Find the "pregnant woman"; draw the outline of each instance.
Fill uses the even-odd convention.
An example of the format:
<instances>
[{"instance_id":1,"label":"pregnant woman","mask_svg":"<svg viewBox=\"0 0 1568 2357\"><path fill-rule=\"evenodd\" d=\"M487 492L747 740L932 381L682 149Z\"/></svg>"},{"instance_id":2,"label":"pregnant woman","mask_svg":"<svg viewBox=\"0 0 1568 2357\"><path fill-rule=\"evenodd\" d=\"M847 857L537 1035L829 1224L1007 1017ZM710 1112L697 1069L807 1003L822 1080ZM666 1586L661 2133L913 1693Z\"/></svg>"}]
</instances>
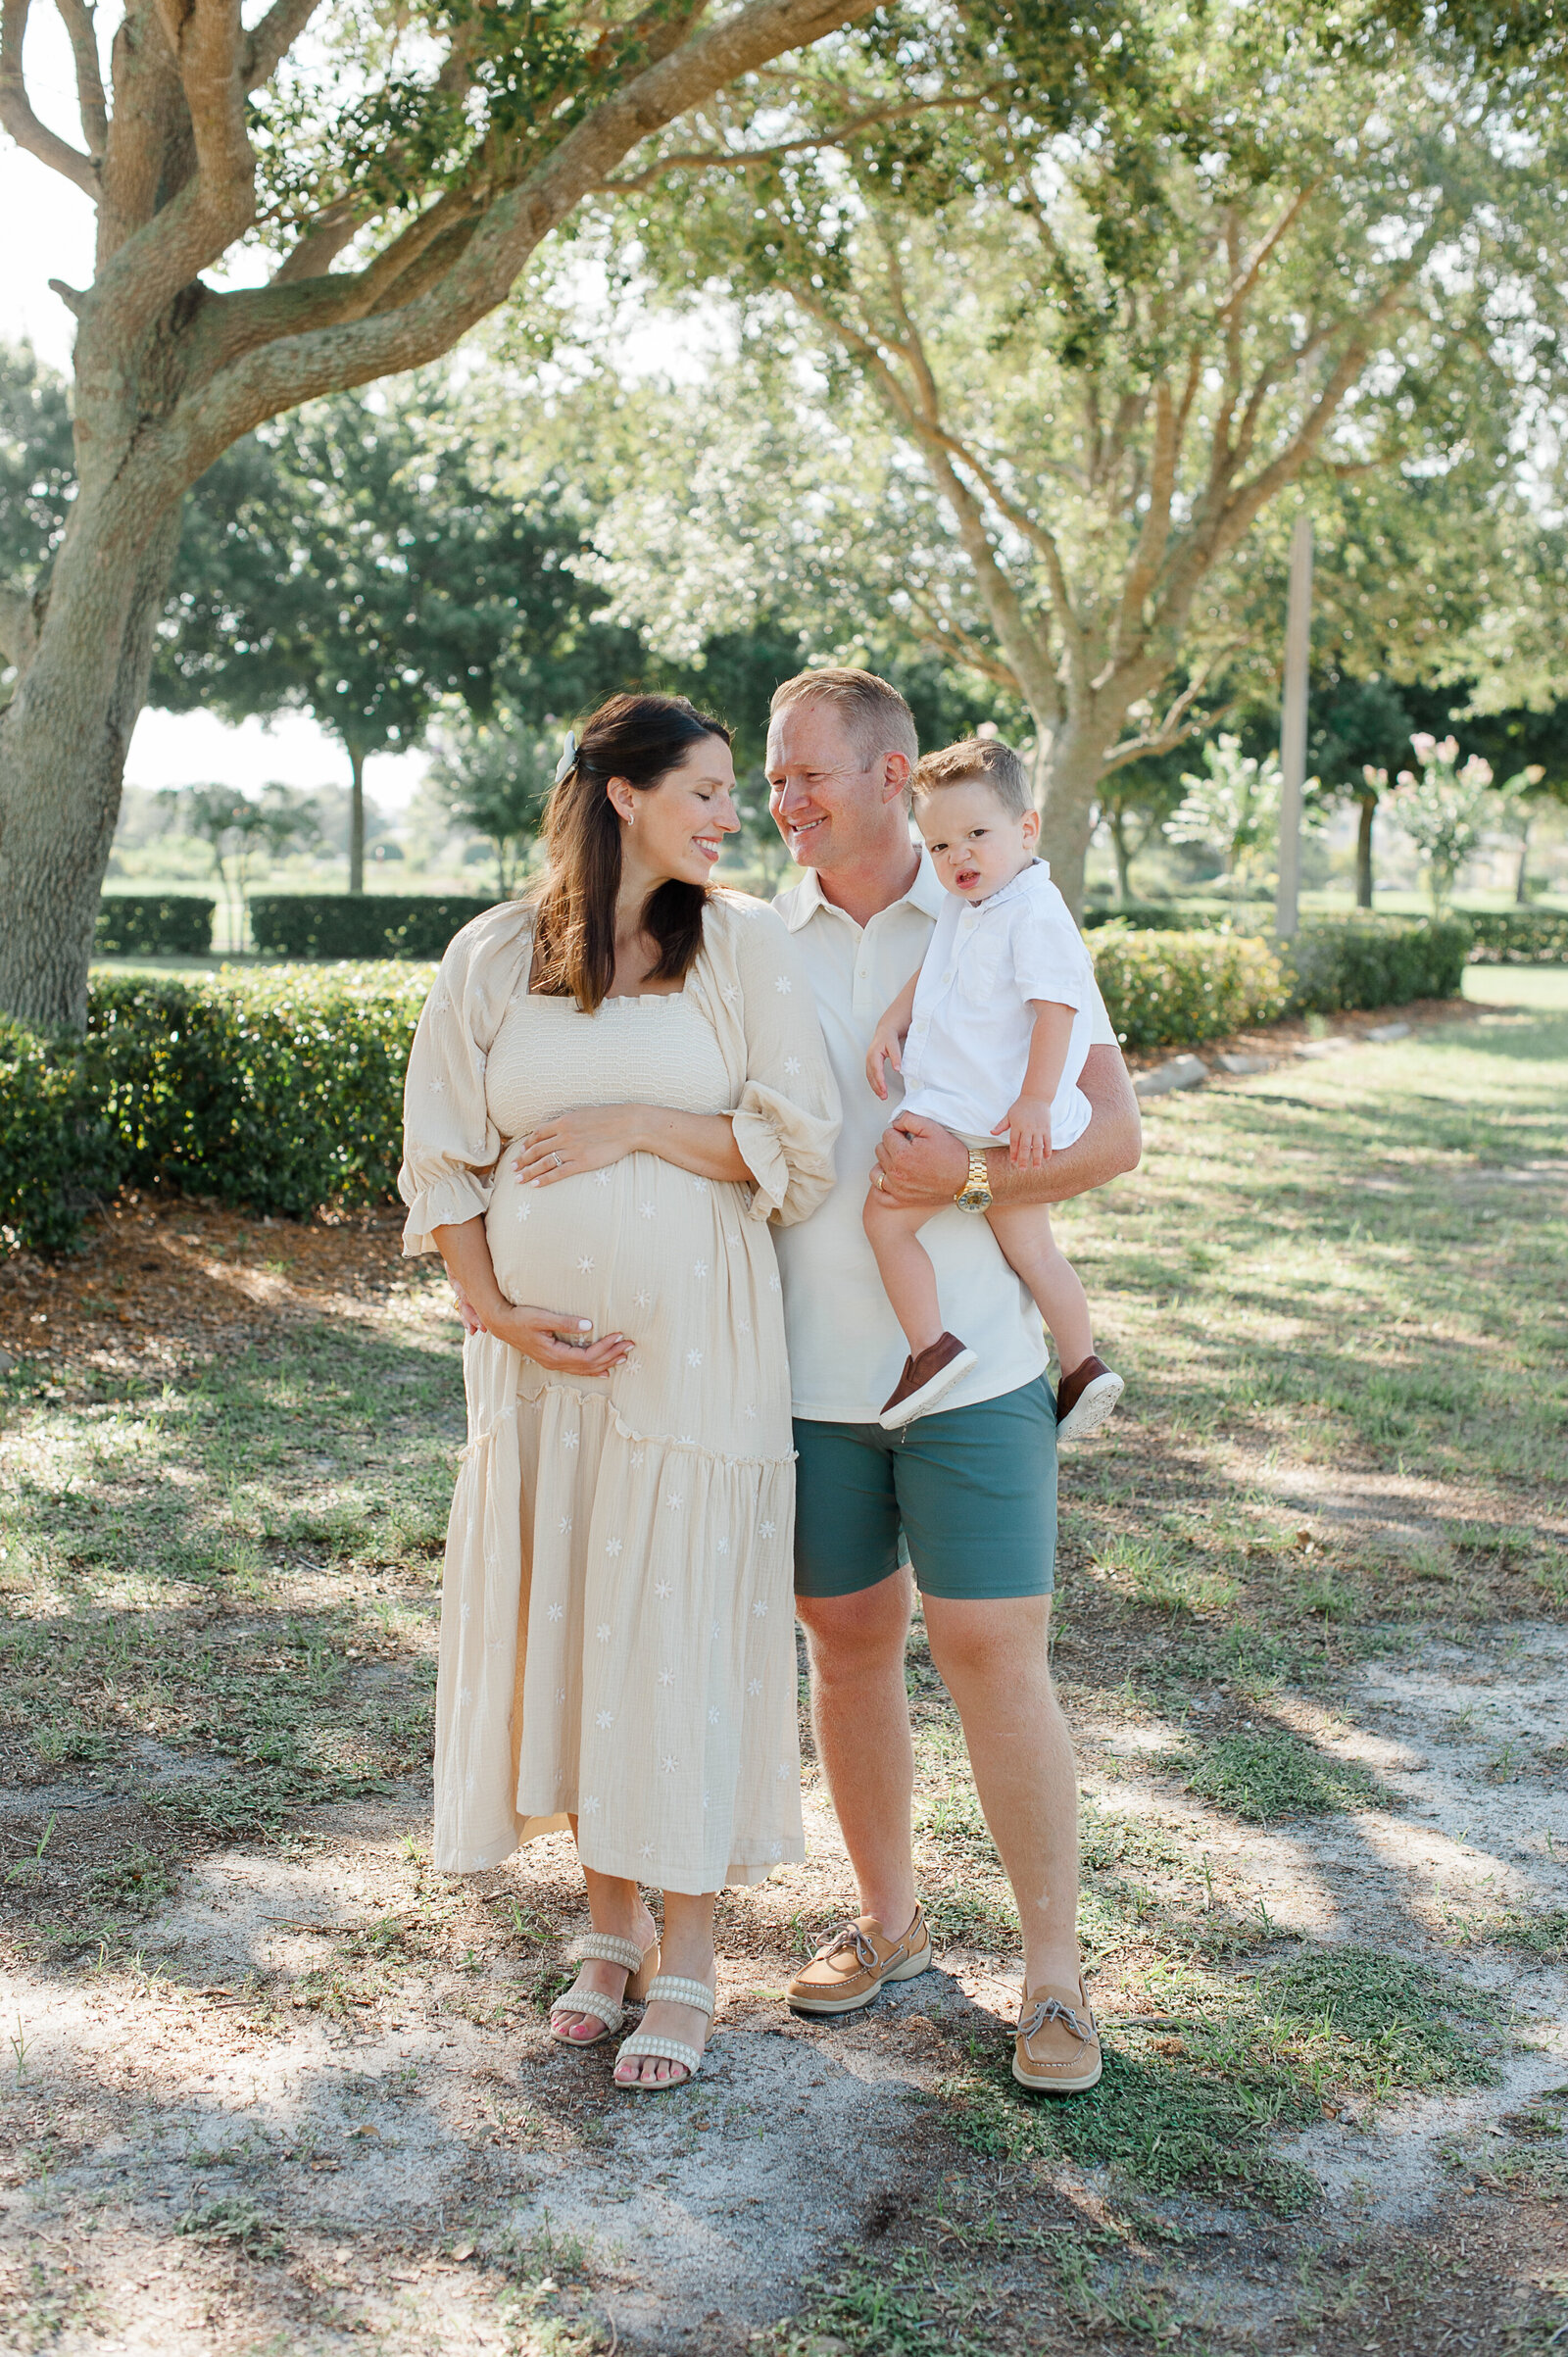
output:
<instances>
[{"instance_id":1,"label":"pregnant woman","mask_svg":"<svg viewBox=\"0 0 1568 2357\"><path fill-rule=\"evenodd\" d=\"M642 2029L619 2051L617 2084L664 2088L696 2073L713 2005L712 1898L802 1855L791 1569L793 1491L789 1382L770 1222L806 1218L831 1187L839 1108L808 981L777 914L710 881L723 836L737 828L728 731L678 698L617 696L593 716L564 761L546 816L547 874L530 900L493 908L455 937L418 1023L406 1087L405 1252L438 1251L480 1326L464 1350L469 1426L447 1539L437 1700L435 1863L449 1872L490 1868L531 1837L569 1826L577 1841L593 1926L577 1982L551 2017L556 2036L581 2045L614 2035L627 1994L648 1998ZM662 1956L639 1884L664 1891Z\"/></svg>"}]
</instances>

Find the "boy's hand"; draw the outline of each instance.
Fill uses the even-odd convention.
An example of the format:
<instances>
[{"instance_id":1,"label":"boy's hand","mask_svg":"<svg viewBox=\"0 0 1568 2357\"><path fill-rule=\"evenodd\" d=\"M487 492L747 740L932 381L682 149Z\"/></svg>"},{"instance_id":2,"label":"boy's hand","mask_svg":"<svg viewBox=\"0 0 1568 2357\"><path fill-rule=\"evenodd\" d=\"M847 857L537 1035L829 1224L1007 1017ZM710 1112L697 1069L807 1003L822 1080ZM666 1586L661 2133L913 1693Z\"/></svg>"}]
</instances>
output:
<instances>
[{"instance_id":1,"label":"boy's hand","mask_svg":"<svg viewBox=\"0 0 1568 2357\"><path fill-rule=\"evenodd\" d=\"M884 1016L877 1028L866 1057L866 1071L869 1084L879 1099L886 1101L889 1093L884 1073L884 1061L890 1061L895 1071L902 1073L902 1034L890 1016Z\"/></svg>"},{"instance_id":2,"label":"boy's hand","mask_svg":"<svg viewBox=\"0 0 1568 2357\"><path fill-rule=\"evenodd\" d=\"M1050 1101L1025 1095L1019 1097L991 1133L999 1137L1006 1132L1009 1140L1009 1162L1017 1168L1044 1169L1052 1152Z\"/></svg>"}]
</instances>

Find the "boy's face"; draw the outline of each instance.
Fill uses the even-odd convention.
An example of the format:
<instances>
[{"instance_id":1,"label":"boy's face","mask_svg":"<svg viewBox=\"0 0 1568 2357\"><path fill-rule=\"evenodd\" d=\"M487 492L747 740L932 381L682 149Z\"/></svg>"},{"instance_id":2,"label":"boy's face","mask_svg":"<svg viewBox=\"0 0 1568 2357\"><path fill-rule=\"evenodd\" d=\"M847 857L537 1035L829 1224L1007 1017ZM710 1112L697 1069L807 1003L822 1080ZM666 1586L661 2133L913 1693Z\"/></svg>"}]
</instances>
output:
<instances>
[{"instance_id":1,"label":"boy's face","mask_svg":"<svg viewBox=\"0 0 1568 2357\"><path fill-rule=\"evenodd\" d=\"M1032 809L1018 816L1009 814L989 781L978 777L936 789L916 800L913 813L943 886L970 904L981 903L1020 873L1031 861L1039 832L1039 816Z\"/></svg>"}]
</instances>

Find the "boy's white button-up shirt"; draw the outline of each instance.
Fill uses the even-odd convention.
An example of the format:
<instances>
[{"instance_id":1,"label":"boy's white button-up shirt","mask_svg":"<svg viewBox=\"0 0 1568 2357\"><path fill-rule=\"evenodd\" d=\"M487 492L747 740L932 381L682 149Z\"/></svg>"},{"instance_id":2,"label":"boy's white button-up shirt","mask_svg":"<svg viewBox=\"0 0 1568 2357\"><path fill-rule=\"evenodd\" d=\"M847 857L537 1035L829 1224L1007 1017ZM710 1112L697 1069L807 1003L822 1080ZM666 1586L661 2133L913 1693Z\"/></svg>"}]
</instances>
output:
<instances>
[{"instance_id":1,"label":"boy's white button-up shirt","mask_svg":"<svg viewBox=\"0 0 1568 2357\"><path fill-rule=\"evenodd\" d=\"M1068 1051L1050 1111L1053 1150L1070 1146L1089 1126L1092 1108L1077 1083L1090 1045L1099 995L1087 947L1046 863L1038 859L976 906L947 891L921 973L903 1057L905 1098L908 1110L946 1125L961 1137L993 1141L994 1126L1004 1118L1023 1085L1034 1030L1033 1001L1068 1006L1074 1012Z\"/></svg>"},{"instance_id":2,"label":"boy's white button-up shirt","mask_svg":"<svg viewBox=\"0 0 1568 2357\"><path fill-rule=\"evenodd\" d=\"M938 916L948 897L924 852L908 892L861 927L823 897L814 870L774 903L804 955L843 1105L843 1124L835 1150L836 1185L825 1203L806 1222L774 1232L782 1281L795 1414L807 1420L873 1422L901 1374L908 1348L885 1295L860 1217L880 1135L903 1104L902 1083L891 1071L886 1103L873 1095L863 1065L878 1019L923 960ZM935 1268L944 1319L978 1353L976 1366L944 1397L943 1411L1002 1396L1037 1378L1048 1364L1043 1325L1027 1289L1007 1265L984 1218L954 1207L935 1212L920 1234ZM1094 990L1092 1045L1116 1041L1098 989Z\"/></svg>"}]
</instances>

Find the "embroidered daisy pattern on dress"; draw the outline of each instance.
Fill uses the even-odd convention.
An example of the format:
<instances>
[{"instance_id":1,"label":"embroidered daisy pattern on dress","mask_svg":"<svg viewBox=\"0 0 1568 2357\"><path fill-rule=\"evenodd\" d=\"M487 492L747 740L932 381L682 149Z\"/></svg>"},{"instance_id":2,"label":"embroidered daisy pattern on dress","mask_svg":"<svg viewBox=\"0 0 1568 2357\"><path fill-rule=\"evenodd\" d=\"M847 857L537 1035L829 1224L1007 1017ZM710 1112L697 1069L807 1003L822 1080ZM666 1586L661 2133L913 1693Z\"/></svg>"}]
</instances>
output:
<instances>
[{"instance_id":1,"label":"embroidered daisy pattern on dress","mask_svg":"<svg viewBox=\"0 0 1568 2357\"><path fill-rule=\"evenodd\" d=\"M634 1329L603 1384L530 1367L523 1393L482 1334L468 1348L469 1444L453 1534L451 1637L470 1602L476 1623L463 1655L476 1667L446 1687L478 1740L456 1754L451 1830L437 1843L473 1849L454 1870L499 1864L493 1825L578 1812L589 1865L693 1889L759 1880L773 1862L802 1854L787 1763L792 1635L778 1551L791 1448L769 1213L808 1217L814 1191L831 1183L825 1083L813 1007L774 918L760 910L710 929L716 966L680 1002L649 1001L638 1023L597 1022L504 979L463 983L454 1023L446 992L435 994L411 1102L444 1168L416 1172L423 1204L471 1203L492 1180L481 1146L497 1139L510 1194L497 1189L488 1227L501 1290L513 1301L552 1301L604 1263L607 1295L581 1304L613 1334L622 1318ZM619 1105L645 1100L693 1112L733 1109L740 1141L764 1140L769 1180L720 1181L652 1157L623 1156L591 1171L595 1186L538 1207L514 1176L514 1156L567 1104ZM532 1524L532 1621L540 1659L530 1661L520 1761L509 1778L499 1734L513 1707L513 1638L506 1584L515 1573L519 1456L525 1562ZM452 1043L504 1007L499 1034ZM593 1761L599 1790L583 1794L578 1776ZM477 1788L465 1802L460 1782L472 1760ZM646 1607L657 1600L660 1644L653 1647ZM572 1538L577 1514L599 1550ZM503 912L482 921L502 938Z\"/></svg>"}]
</instances>

